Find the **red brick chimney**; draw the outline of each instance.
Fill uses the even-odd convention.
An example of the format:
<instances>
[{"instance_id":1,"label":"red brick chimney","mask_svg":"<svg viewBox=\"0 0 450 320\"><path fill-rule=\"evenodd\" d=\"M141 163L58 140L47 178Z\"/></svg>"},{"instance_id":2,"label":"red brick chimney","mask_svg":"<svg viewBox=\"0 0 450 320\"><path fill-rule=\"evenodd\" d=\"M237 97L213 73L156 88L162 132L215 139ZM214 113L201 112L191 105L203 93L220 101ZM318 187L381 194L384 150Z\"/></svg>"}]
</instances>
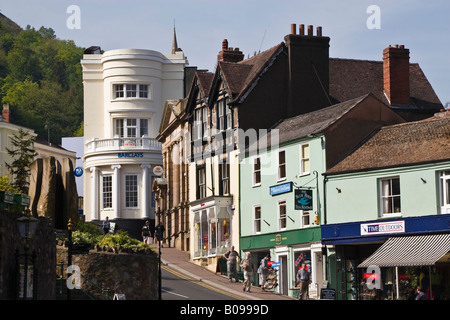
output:
<instances>
[{"instance_id":1,"label":"red brick chimney","mask_svg":"<svg viewBox=\"0 0 450 320\"><path fill-rule=\"evenodd\" d=\"M403 45L395 45L394 47L390 46L383 50L383 69L384 91L391 105L409 105L410 91L409 68L409 49L405 49Z\"/></svg>"},{"instance_id":2,"label":"red brick chimney","mask_svg":"<svg viewBox=\"0 0 450 320\"><path fill-rule=\"evenodd\" d=\"M240 48L229 48L227 39L224 39L222 43L222 51L219 52L218 57L218 61L233 62L238 62L243 60L244 56L244 54L238 49Z\"/></svg>"},{"instance_id":3,"label":"red brick chimney","mask_svg":"<svg viewBox=\"0 0 450 320\"><path fill-rule=\"evenodd\" d=\"M9 105L3 105L2 116L5 122L10 122L10 116Z\"/></svg>"}]
</instances>

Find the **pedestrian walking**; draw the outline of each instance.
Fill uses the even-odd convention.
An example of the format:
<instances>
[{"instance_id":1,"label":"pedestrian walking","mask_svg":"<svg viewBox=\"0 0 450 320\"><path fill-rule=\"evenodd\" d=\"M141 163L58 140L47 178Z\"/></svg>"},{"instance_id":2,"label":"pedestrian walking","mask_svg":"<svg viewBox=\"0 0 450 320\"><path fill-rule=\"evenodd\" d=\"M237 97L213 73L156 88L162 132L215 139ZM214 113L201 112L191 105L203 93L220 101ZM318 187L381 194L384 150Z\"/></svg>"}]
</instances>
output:
<instances>
[{"instance_id":1,"label":"pedestrian walking","mask_svg":"<svg viewBox=\"0 0 450 320\"><path fill-rule=\"evenodd\" d=\"M251 288L253 280L254 268L253 261L252 261L250 252L246 252L246 258L242 260L241 265L241 266L244 271L244 275L243 290L245 293L246 289L249 293Z\"/></svg>"},{"instance_id":2,"label":"pedestrian walking","mask_svg":"<svg viewBox=\"0 0 450 320\"><path fill-rule=\"evenodd\" d=\"M415 300L427 300L427 297L421 286L418 286L416 290L417 290L417 294Z\"/></svg>"},{"instance_id":3,"label":"pedestrian walking","mask_svg":"<svg viewBox=\"0 0 450 320\"><path fill-rule=\"evenodd\" d=\"M153 243L153 239L151 235L150 224L151 223L147 220L142 228L142 234L143 242L149 245Z\"/></svg>"},{"instance_id":4,"label":"pedestrian walking","mask_svg":"<svg viewBox=\"0 0 450 320\"><path fill-rule=\"evenodd\" d=\"M259 282L262 290L265 291L265 285L269 269L268 264L268 262L270 258L270 254L268 254L262 259L261 259L257 272L259 275Z\"/></svg>"},{"instance_id":5,"label":"pedestrian walking","mask_svg":"<svg viewBox=\"0 0 450 320\"><path fill-rule=\"evenodd\" d=\"M300 287L299 300L307 300L309 296L308 291L309 281L310 277L305 262L302 262L302 264L298 271L296 276L297 280L299 283Z\"/></svg>"},{"instance_id":6,"label":"pedestrian walking","mask_svg":"<svg viewBox=\"0 0 450 320\"><path fill-rule=\"evenodd\" d=\"M228 277L230 282L232 282L232 278L234 277L236 282L240 282L239 281L237 273L237 259L238 257L241 261L242 260L238 252L234 250L235 246L231 246L230 250L227 252L223 254L223 256L227 261L227 271Z\"/></svg>"},{"instance_id":7,"label":"pedestrian walking","mask_svg":"<svg viewBox=\"0 0 450 320\"><path fill-rule=\"evenodd\" d=\"M163 234L165 230L165 227L161 224L159 223L155 228L155 237L160 245L162 247L163 247L162 242L163 238Z\"/></svg>"},{"instance_id":8,"label":"pedestrian walking","mask_svg":"<svg viewBox=\"0 0 450 320\"><path fill-rule=\"evenodd\" d=\"M109 217L107 216L103 222L102 225L102 227L104 234L108 234L110 230L110 226Z\"/></svg>"}]
</instances>

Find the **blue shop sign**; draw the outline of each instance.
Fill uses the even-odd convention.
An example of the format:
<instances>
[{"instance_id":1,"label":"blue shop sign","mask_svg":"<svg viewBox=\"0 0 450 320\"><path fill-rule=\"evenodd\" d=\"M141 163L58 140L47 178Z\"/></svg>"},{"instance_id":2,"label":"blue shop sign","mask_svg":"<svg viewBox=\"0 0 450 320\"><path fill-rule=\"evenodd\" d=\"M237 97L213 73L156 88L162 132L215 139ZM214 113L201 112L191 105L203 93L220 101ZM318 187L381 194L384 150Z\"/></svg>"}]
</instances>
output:
<instances>
[{"instance_id":1,"label":"blue shop sign","mask_svg":"<svg viewBox=\"0 0 450 320\"><path fill-rule=\"evenodd\" d=\"M292 182L288 182L280 185L272 186L270 188L270 195L274 196L275 195L284 194L282 193L292 192Z\"/></svg>"},{"instance_id":2,"label":"blue shop sign","mask_svg":"<svg viewBox=\"0 0 450 320\"><path fill-rule=\"evenodd\" d=\"M126 152L122 153L118 153L118 158L124 158L122 157L129 158L138 158L143 157L143 153L141 152Z\"/></svg>"}]
</instances>

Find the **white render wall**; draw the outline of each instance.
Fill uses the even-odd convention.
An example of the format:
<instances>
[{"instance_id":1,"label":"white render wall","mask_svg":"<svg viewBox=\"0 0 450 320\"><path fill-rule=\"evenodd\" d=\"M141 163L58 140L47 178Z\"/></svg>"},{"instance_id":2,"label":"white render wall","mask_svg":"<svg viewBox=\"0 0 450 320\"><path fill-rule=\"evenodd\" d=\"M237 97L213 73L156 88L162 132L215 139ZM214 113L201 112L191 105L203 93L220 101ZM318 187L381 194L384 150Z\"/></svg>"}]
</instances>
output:
<instances>
[{"instance_id":1,"label":"white render wall","mask_svg":"<svg viewBox=\"0 0 450 320\"><path fill-rule=\"evenodd\" d=\"M104 52L103 54L85 54L81 62L83 73L84 95L84 139L85 143L83 160L84 166L84 211L87 221L94 220L103 220L107 214L110 218L140 219L152 217L154 213L147 215L145 207L149 205L151 190L150 180L154 166L162 164L161 150L153 146L153 140L158 134L164 106L166 100L183 98L184 80L184 68L188 63L182 51L167 55L152 50L132 49L118 49ZM123 150L117 144L113 146L114 130L113 118L143 118L148 119L148 129L151 147L145 146ZM126 98L114 99L113 84L149 84L149 98ZM124 208L124 178L125 174L137 174L139 184L139 208ZM114 174L113 183L117 181L117 186L113 186L113 203L117 204L118 208L103 210L101 206L102 189L101 179L103 174ZM117 155L122 152L130 152L142 154L142 156L122 158ZM100 148L91 148L99 145L93 139L110 141Z\"/></svg>"}]
</instances>

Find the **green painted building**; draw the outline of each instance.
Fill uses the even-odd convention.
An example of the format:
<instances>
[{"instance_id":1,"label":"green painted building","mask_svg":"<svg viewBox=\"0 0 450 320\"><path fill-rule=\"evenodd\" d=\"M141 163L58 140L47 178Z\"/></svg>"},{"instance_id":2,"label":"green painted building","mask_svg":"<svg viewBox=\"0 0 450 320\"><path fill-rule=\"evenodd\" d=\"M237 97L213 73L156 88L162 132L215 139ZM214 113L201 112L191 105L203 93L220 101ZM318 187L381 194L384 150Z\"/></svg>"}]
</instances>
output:
<instances>
[{"instance_id":1,"label":"green painted building","mask_svg":"<svg viewBox=\"0 0 450 320\"><path fill-rule=\"evenodd\" d=\"M251 252L253 260L257 263L269 252L273 261L280 264L272 270L277 274L278 285L274 290L285 295L294 295L296 284L296 275L302 261L306 262L308 269L311 273L310 298L318 297L325 280L326 269L321 238L321 224L324 218L324 183L322 174L341 159L365 137L372 131L382 125L403 122L403 120L374 96L370 94L310 113L283 120L267 135L259 139L259 145L271 145L266 149L261 147L256 151L250 146L240 165L240 251Z\"/></svg>"},{"instance_id":2,"label":"green painted building","mask_svg":"<svg viewBox=\"0 0 450 320\"><path fill-rule=\"evenodd\" d=\"M428 296L441 300L450 297L450 116L450 112L443 112L430 119L383 127L372 135L358 148L342 161L325 173L326 180L325 191L327 200L322 228L322 242L326 249L329 268L327 275L330 287L336 289L337 299L348 300L405 300L414 293L417 285L421 285ZM367 273L377 272L376 281L368 278Z\"/></svg>"}]
</instances>

